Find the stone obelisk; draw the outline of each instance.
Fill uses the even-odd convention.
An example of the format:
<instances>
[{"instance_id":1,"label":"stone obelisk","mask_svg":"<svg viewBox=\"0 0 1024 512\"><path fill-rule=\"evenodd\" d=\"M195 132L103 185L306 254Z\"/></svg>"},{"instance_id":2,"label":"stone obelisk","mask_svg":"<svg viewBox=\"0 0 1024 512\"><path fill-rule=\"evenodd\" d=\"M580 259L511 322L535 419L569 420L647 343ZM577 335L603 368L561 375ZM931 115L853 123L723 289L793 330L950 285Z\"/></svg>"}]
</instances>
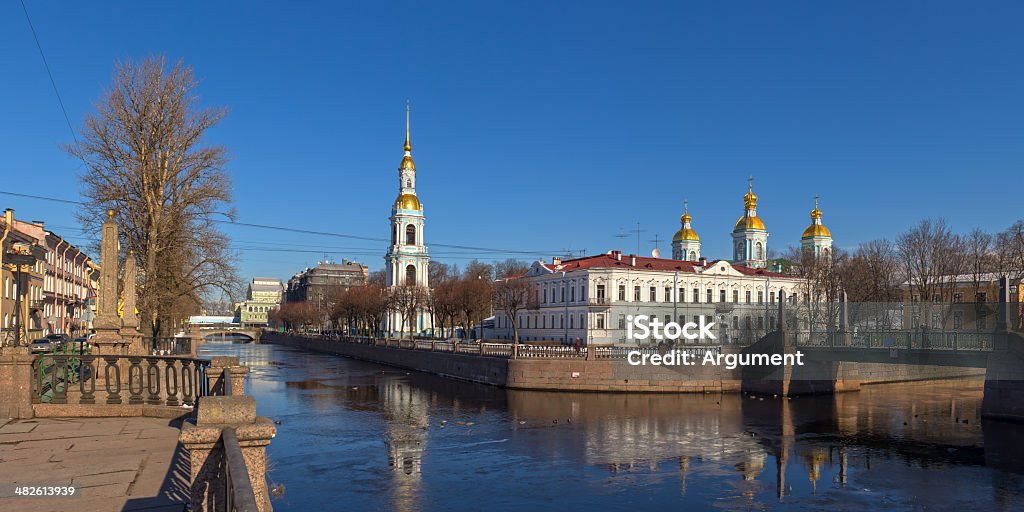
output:
<instances>
[{"instance_id":1,"label":"stone obelisk","mask_svg":"<svg viewBox=\"0 0 1024 512\"><path fill-rule=\"evenodd\" d=\"M136 289L138 276L135 258L133 251L127 257L124 268L123 285L123 303L122 326L119 333L127 344L127 353L133 355L147 355L148 351L143 342L142 336L139 330L139 320L136 312L137 306L137 294Z\"/></svg>"},{"instance_id":2,"label":"stone obelisk","mask_svg":"<svg viewBox=\"0 0 1024 512\"><path fill-rule=\"evenodd\" d=\"M115 213L111 210L102 226L101 235L101 266L97 304L97 315L94 323L96 334L92 341L97 355L119 355L123 353L124 342L120 334L121 322L117 314L118 282L118 228L113 218Z\"/></svg>"}]
</instances>

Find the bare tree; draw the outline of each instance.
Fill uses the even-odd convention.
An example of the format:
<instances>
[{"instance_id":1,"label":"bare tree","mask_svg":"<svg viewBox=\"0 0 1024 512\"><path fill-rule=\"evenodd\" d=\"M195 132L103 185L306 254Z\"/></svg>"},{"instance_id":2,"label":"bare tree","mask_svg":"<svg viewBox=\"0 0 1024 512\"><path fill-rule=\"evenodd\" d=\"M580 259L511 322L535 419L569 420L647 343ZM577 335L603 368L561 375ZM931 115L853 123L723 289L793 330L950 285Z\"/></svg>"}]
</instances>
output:
<instances>
[{"instance_id":1,"label":"bare tree","mask_svg":"<svg viewBox=\"0 0 1024 512\"><path fill-rule=\"evenodd\" d=\"M495 310L504 312L508 316L513 332L513 345L519 345L518 327L519 313L526 309L536 307L536 299L535 286L526 279L519 277L509 277L495 282Z\"/></svg>"},{"instance_id":2,"label":"bare tree","mask_svg":"<svg viewBox=\"0 0 1024 512\"><path fill-rule=\"evenodd\" d=\"M508 259L494 264L494 272L496 279L505 279L511 277L516 277L521 276L527 272L530 268L530 265L520 260L514 259Z\"/></svg>"},{"instance_id":3,"label":"bare tree","mask_svg":"<svg viewBox=\"0 0 1024 512\"><path fill-rule=\"evenodd\" d=\"M127 61L116 64L112 84L97 103L97 112L86 116L79 140L67 147L68 152L82 161L84 170L80 178L87 201L79 215L85 229L96 233L107 209L113 212L120 226L122 252L136 257L140 267L139 306L151 335L158 336L172 320L199 304L203 294L218 289L232 295L239 285L235 272L235 256L230 250L228 237L216 227L214 214L233 218L230 176L225 168L228 158L225 147L205 143L206 133L226 116L226 110L199 107L198 83L191 68L178 61L172 65L163 57L149 57L138 63Z\"/></svg>"},{"instance_id":4,"label":"bare tree","mask_svg":"<svg viewBox=\"0 0 1024 512\"><path fill-rule=\"evenodd\" d=\"M947 314L951 309L929 304L951 301L951 295L958 279L965 269L964 244L962 237L952 232L945 220L941 219L935 220L926 219L897 238L896 247L907 284L912 296L920 299L922 304L919 311L922 324L931 316L933 324L944 325L945 321L938 321L939 316Z\"/></svg>"}]
</instances>

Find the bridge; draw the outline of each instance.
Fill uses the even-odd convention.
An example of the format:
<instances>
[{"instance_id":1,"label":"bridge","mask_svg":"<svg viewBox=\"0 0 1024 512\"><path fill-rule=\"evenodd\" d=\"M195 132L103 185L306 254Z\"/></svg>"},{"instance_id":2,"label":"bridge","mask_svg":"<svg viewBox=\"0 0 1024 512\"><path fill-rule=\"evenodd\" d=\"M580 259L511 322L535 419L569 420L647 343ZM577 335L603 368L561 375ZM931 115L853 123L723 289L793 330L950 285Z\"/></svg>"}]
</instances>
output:
<instances>
[{"instance_id":1,"label":"bridge","mask_svg":"<svg viewBox=\"0 0 1024 512\"><path fill-rule=\"evenodd\" d=\"M248 338L248 342L259 343L262 333L262 329L250 327L246 328L241 327L223 326L205 326L191 325L188 330L188 335L195 339L198 339L205 342L212 342L221 339L243 336Z\"/></svg>"},{"instance_id":2,"label":"bridge","mask_svg":"<svg viewBox=\"0 0 1024 512\"><path fill-rule=\"evenodd\" d=\"M913 367L951 367L984 369L985 382L982 415L987 418L1024 421L1024 335L1011 329L1011 315L1007 279L1002 278L996 329L989 331L944 331L927 329L858 331L846 325L845 302L840 305L838 330L826 332L792 331L786 327L785 301L780 299L777 324L779 328L742 350L743 355L772 355L803 354L803 364L776 366L744 366L741 389L746 392L786 396L859 390L861 382L860 369L874 365L906 368L907 380L914 380Z\"/></svg>"}]
</instances>

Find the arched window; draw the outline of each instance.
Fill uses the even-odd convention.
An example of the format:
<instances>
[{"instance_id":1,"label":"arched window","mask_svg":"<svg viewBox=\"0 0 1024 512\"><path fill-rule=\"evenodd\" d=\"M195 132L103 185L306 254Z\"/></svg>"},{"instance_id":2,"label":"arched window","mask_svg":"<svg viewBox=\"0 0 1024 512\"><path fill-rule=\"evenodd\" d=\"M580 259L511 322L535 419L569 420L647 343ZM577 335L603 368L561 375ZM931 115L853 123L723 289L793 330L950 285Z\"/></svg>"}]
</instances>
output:
<instances>
[{"instance_id":1,"label":"arched window","mask_svg":"<svg viewBox=\"0 0 1024 512\"><path fill-rule=\"evenodd\" d=\"M756 245L756 249L755 253L756 253L755 259L759 260L764 259L763 256L763 246L761 242L757 242Z\"/></svg>"},{"instance_id":2,"label":"arched window","mask_svg":"<svg viewBox=\"0 0 1024 512\"><path fill-rule=\"evenodd\" d=\"M738 260L739 259L745 259L744 243L745 242L741 241L737 243L736 252Z\"/></svg>"},{"instance_id":3,"label":"arched window","mask_svg":"<svg viewBox=\"0 0 1024 512\"><path fill-rule=\"evenodd\" d=\"M394 228L392 233L392 237L391 241L392 245L396 244L398 235L398 229L399 229L397 225L394 225Z\"/></svg>"},{"instance_id":4,"label":"arched window","mask_svg":"<svg viewBox=\"0 0 1024 512\"><path fill-rule=\"evenodd\" d=\"M416 230L415 225L409 224L406 229L406 245L416 245Z\"/></svg>"},{"instance_id":5,"label":"arched window","mask_svg":"<svg viewBox=\"0 0 1024 512\"><path fill-rule=\"evenodd\" d=\"M410 188L412 187L411 182L411 180L406 180L406 188Z\"/></svg>"},{"instance_id":6,"label":"arched window","mask_svg":"<svg viewBox=\"0 0 1024 512\"><path fill-rule=\"evenodd\" d=\"M689 261L696 261L697 259L695 251L691 251L689 257Z\"/></svg>"},{"instance_id":7,"label":"arched window","mask_svg":"<svg viewBox=\"0 0 1024 512\"><path fill-rule=\"evenodd\" d=\"M411 286L416 284L416 271L415 266L410 264L406 268L406 284Z\"/></svg>"}]
</instances>

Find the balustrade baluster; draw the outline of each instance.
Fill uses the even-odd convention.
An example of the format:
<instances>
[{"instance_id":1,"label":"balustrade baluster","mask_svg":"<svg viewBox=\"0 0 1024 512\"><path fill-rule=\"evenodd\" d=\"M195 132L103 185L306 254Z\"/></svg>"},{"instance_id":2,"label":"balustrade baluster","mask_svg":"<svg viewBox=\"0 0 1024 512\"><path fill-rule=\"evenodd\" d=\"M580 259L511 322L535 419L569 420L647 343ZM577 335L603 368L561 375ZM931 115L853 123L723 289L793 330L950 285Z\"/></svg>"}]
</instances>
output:
<instances>
[{"instance_id":1,"label":"balustrade baluster","mask_svg":"<svg viewBox=\"0 0 1024 512\"><path fill-rule=\"evenodd\" d=\"M188 359L182 359L181 375L182 401L183 405L191 406L194 404L193 397L195 386L194 374L191 372L192 361Z\"/></svg>"},{"instance_id":2,"label":"balustrade baluster","mask_svg":"<svg viewBox=\"0 0 1024 512\"><path fill-rule=\"evenodd\" d=\"M167 394L168 396L166 402L167 406L175 406L179 405L178 392L179 394L179 382L177 373L175 368L176 360L174 359L165 360L165 379Z\"/></svg>"},{"instance_id":3,"label":"balustrade baluster","mask_svg":"<svg viewBox=\"0 0 1024 512\"><path fill-rule=\"evenodd\" d=\"M42 357L36 357L32 363L32 374L31 383L32 389L31 391L32 403L40 403L42 394Z\"/></svg>"},{"instance_id":4,"label":"balustrade baluster","mask_svg":"<svg viewBox=\"0 0 1024 512\"><path fill-rule=\"evenodd\" d=\"M147 403L151 405L161 405L160 394L161 387L159 365L159 358L155 357L146 357L148 366L146 370L146 389L149 394Z\"/></svg>"},{"instance_id":5,"label":"balustrade baluster","mask_svg":"<svg viewBox=\"0 0 1024 512\"><path fill-rule=\"evenodd\" d=\"M95 404L96 376L96 365L95 356L87 355L81 356L81 364L79 368L79 384L81 395L79 403L88 405ZM86 388L86 381L90 383Z\"/></svg>"},{"instance_id":6,"label":"balustrade baluster","mask_svg":"<svg viewBox=\"0 0 1024 512\"><path fill-rule=\"evenodd\" d=\"M142 394L144 386L141 363L141 357L134 356L128 358L129 362L128 373L128 382L129 398L128 403L132 405L143 404L143 399Z\"/></svg>"},{"instance_id":7,"label":"balustrade baluster","mask_svg":"<svg viewBox=\"0 0 1024 512\"><path fill-rule=\"evenodd\" d=\"M121 389L121 375L117 356L102 356L106 365L104 371L105 388L107 395L106 404L122 404L120 396ZM111 380L111 370L113 369L114 378Z\"/></svg>"},{"instance_id":8,"label":"balustrade baluster","mask_svg":"<svg viewBox=\"0 0 1024 512\"><path fill-rule=\"evenodd\" d=\"M59 404L67 404L67 396L69 376L68 367L68 357L65 355L53 355L53 362L54 365L52 374L54 379L52 403Z\"/></svg>"}]
</instances>

